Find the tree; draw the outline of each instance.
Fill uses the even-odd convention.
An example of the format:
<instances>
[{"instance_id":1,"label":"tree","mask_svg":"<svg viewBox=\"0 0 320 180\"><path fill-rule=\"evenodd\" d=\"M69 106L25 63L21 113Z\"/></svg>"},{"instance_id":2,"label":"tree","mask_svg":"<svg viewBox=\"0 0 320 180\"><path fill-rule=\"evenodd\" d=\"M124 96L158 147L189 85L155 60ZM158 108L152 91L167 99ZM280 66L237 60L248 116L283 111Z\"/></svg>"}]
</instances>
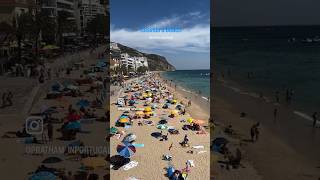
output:
<instances>
[{"instance_id":1,"label":"tree","mask_svg":"<svg viewBox=\"0 0 320 180\"><path fill-rule=\"evenodd\" d=\"M141 74L145 73L148 69L146 66L141 66L137 68L137 72Z\"/></svg>"}]
</instances>

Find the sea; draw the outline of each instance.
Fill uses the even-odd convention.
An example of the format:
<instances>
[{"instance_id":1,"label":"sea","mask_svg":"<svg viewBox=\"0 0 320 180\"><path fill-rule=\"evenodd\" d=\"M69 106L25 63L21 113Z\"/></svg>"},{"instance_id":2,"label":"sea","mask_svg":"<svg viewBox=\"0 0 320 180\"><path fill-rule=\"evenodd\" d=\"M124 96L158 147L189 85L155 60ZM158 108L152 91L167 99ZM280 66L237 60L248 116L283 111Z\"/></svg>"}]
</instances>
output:
<instances>
[{"instance_id":1,"label":"sea","mask_svg":"<svg viewBox=\"0 0 320 180\"><path fill-rule=\"evenodd\" d=\"M164 72L161 74L165 79L172 80L172 82L177 84L179 86L183 88L181 89L187 92L191 92L199 94L205 99L208 100L208 97L210 97L210 70L175 70L177 71L172 71Z\"/></svg>"},{"instance_id":2,"label":"sea","mask_svg":"<svg viewBox=\"0 0 320 180\"><path fill-rule=\"evenodd\" d=\"M214 28L213 40L214 62L215 69L214 76L227 82L232 82L237 87L231 87L240 91L244 89L257 98L261 95L267 96L273 102L277 90L280 95L280 103L286 103L285 96L288 88L293 94L291 104L300 115L310 119L309 115L316 111L320 111L320 36L320 26L270 26L268 27L220 27Z\"/></svg>"}]
</instances>

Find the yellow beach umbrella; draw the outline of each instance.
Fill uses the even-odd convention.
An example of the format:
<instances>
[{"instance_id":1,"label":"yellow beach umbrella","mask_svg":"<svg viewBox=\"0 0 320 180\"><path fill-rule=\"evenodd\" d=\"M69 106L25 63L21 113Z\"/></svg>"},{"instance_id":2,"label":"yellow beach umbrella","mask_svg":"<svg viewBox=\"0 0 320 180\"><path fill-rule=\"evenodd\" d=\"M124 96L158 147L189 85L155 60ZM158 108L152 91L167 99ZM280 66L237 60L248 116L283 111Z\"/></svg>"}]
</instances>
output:
<instances>
[{"instance_id":1,"label":"yellow beach umbrella","mask_svg":"<svg viewBox=\"0 0 320 180\"><path fill-rule=\"evenodd\" d=\"M154 114L151 112L145 112L144 114L150 116Z\"/></svg>"},{"instance_id":2,"label":"yellow beach umbrella","mask_svg":"<svg viewBox=\"0 0 320 180\"><path fill-rule=\"evenodd\" d=\"M172 104L176 104L177 102L177 100L172 100Z\"/></svg>"},{"instance_id":3,"label":"yellow beach umbrella","mask_svg":"<svg viewBox=\"0 0 320 180\"><path fill-rule=\"evenodd\" d=\"M121 123L125 123L129 122L129 119L127 118L122 118L118 121Z\"/></svg>"},{"instance_id":4,"label":"yellow beach umbrella","mask_svg":"<svg viewBox=\"0 0 320 180\"><path fill-rule=\"evenodd\" d=\"M98 167L104 167L106 166L106 162L104 158L102 157L89 157L82 159L81 162L84 166L89 167L95 168Z\"/></svg>"},{"instance_id":5,"label":"yellow beach umbrella","mask_svg":"<svg viewBox=\"0 0 320 180\"><path fill-rule=\"evenodd\" d=\"M152 110L152 108L151 107L147 107L143 110L146 112L151 112Z\"/></svg>"},{"instance_id":6,"label":"yellow beach umbrella","mask_svg":"<svg viewBox=\"0 0 320 180\"><path fill-rule=\"evenodd\" d=\"M189 123L192 123L193 121L193 119L191 117L187 119L188 124Z\"/></svg>"},{"instance_id":7,"label":"yellow beach umbrella","mask_svg":"<svg viewBox=\"0 0 320 180\"><path fill-rule=\"evenodd\" d=\"M135 115L140 116L144 114L143 111L137 111L135 114Z\"/></svg>"},{"instance_id":8,"label":"yellow beach umbrella","mask_svg":"<svg viewBox=\"0 0 320 180\"><path fill-rule=\"evenodd\" d=\"M174 116L178 115L178 111L176 110L171 110L170 113L170 115L174 115Z\"/></svg>"}]
</instances>

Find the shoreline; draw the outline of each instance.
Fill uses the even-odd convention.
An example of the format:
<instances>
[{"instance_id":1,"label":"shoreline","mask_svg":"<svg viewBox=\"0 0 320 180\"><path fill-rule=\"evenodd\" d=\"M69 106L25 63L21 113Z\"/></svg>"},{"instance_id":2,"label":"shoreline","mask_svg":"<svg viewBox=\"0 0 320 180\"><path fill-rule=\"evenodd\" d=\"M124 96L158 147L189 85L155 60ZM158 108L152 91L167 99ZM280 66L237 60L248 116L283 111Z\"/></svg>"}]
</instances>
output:
<instances>
[{"instance_id":1,"label":"shoreline","mask_svg":"<svg viewBox=\"0 0 320 180\"><path fill-rule=\"evenodd\" d=\"M234 130L239 132L240 136L237 141L240 143L240 148L244 150L245 154L245 159L256 169L257 173L261 175L263 179L296 179L298 180L309 179L309 177L317 178L320 176L318 167L320 158L318 152L320 152L320 147L315 141L320 138L316 131L320 129L312 129L308 123L292 113L289 108L282 105L276 106L279 110L278 116L275 120L273 117L273 111L274 105L267 102L261 101L261 99L253 97L247 94L244 94L229 87L224 86L222 82L215 81L214 102L212 109L215 122L224 126L232 125ZM242 140L248 139L251 125L258 121L261 123L261 134L260 140L256 143L246 143ZM240 112L247 112L247 118L240 118ZM222 128L219 124L215 133L221 134ZM216 167L215 171L220 172ZM273 168L277 164L277 169Z\"/></svg>"},{"instance_id":2,"label":"shoreline","mask_svg":"<svg viewBox=\"0 0 320 180\"><path fill-rule=\"evenodd\" d=\"M171 83L171 87L167 82L166 84L171 90L171 91L176 93L180 100L181 99L185 100L187 103L187 100L191 100L192 102L192 106L196 108L191 109L193 108L192 107L188 107L189 110L191 115L201 119L205 120L209 122L210 112L210 101L207 100L202 97L201 94L197 94L196 92L192 92L191 90L187 90L183 87L177 84L173 81ZM166 77L161 76L161 73L158 73L159 76L161 80L166 80L170 81L171 80L164 78ZM174 85L178 85L177 86L176 90L174 89ZM199 111L199 113L194 113L197 111ZM203 115L200 114L203 113Z\"/></svg>"}]
</instances>

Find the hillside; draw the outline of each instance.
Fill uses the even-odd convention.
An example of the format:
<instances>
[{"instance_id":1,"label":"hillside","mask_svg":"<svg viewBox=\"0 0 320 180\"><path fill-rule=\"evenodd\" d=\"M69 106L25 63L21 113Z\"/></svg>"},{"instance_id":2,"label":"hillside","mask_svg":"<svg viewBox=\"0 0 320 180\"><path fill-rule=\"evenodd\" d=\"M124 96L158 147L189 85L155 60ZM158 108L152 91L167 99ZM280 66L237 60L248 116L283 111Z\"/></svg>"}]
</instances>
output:
<instances>
[{"instance_id":1,"label":"hillside","mask_svg":"<svg viewBox=\"0 0 320 180\"><path fill-rule=\"evenodd\" d=\"M168 62L165 57L155 54L150 54L144 53L132 48L122 45L118 43L118 47L120 48L122 54L123 53L127 53L131 56L143 56L147 57L149 68L150 71L174 71L175 69L175 67Z\"/></svg>"}]
</instances>

